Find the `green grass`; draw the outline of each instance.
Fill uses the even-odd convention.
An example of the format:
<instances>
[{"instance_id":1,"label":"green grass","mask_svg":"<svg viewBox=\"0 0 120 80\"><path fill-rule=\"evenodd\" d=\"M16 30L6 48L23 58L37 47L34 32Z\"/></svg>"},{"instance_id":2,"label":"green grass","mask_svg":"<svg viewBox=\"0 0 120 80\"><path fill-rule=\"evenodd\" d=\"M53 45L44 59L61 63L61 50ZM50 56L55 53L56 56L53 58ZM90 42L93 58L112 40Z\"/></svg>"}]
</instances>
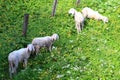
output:
<instances>
[{"instance_id":1,"label":"green grass","mask_svg":"<svg viewBox=\"0 0 120 80\"><path fill-rule=\"evenodd\" d=\"M43 49L40 55L35 57L31 56L29 60L28 61L28 65L27 69L24 69L20 64L17 75L13 77L13 80L24 80L22 79L29 80L119 80L120 78L120 46L119 48L120 42L120 1L118 0L81 0L80 6L76 7L76 0L59 0L58 3L55 17L51 17L52 8L53 4L53 0L19 0L0 0L0 80L10 80L9 76L8 65L8 60L7 58L9 53L14 50L19 49L26 46L27 44L31 42L34 37L38 37L42 36L51 35L54 33L58 33L60 35L60 39L54 43L54 48L51 53L50 53ZM77 34L75 27L74 19L68 15L68 10L73 7L79 11L81 11L81 9L87 6L98 11L109 18L109 22L105 24L101 21L94 20L90 19L86 19L84 28L80 34ZM29 21L27 34L27 38L22 37L22 33L23 19L25 13L29 13Z\"/></svg>"}]
</instances>

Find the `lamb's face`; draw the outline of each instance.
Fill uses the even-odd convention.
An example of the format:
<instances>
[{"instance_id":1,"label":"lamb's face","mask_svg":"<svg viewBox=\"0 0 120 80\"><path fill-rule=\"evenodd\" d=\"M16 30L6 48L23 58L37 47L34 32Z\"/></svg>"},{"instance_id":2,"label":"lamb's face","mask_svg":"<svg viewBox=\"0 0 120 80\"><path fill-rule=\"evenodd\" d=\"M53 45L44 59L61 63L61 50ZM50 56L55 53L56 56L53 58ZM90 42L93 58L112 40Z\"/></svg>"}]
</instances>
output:
<instances>
[{"instance_id":1,"label":"lamb's face","mask_svg":"<svg viewBox=\"0 0 120 80\"><path fill-rule=\"evenodd\" d=\"M107 17L103 17L104 24L105 23L109 22L108 21L108 18Z\"/></svg>"},{"instance_id":2,"label":"lamb's face","mask_svg":"<svg viewBox=\"0 0 120 80\"><path fill-rule=\"evenodd\" d=\"M52 37L54 41L59 39L59 38L58 34L53 34Z\"/></svg>"},{"instance_id":3,"label":"lamb's face","mask_svg":"<svg viewBox=\"0 0 120 80\"><path fill-rule=\"evenodd\" d=\"M34 46L31 44L30 43L27 47L29 53L30 51L30 53L35 51Z\"/></svg>"},{"instance_id":4,"label":"lamb's face","mask_svg":"<svg viewBox=\"0 0 120 80\"><path fill-rule=\"evenodd\" d=\"M76 9L72 8L68 11L68 14L71 14L73 17L75 14L75 10Z\"/></svg>"}]
</instances>

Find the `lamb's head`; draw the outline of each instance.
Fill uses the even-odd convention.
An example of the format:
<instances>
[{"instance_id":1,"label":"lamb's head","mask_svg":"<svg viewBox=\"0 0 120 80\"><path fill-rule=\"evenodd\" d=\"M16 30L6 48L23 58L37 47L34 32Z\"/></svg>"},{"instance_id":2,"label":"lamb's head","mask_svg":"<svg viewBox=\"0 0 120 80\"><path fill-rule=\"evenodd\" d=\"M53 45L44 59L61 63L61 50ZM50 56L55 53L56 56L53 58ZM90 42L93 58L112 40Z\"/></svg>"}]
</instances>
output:
<instances>
[{"instance_id":1,"label":"lamb's head","mask_svg":"<svg viewBox=\"0 0 120 80\"><path fill-rule=\"evenodd\" d=\"M51 36L53 40L54 41L59 39L59 35L58 34L54 34Z\"/></svg>"},{"instance_id":2,"label":"lamb's head","mask_svg":"<svg viewBox=\"0 0 120 80\"><path fill-rule=\"evenodd\" d=\"M70 13L73 17L75 15L75 11L77 11L73 8L71 8L68 12L69 15Z\"/></svg>"},{"instance_id":3,"label":"lamb's head","mask_svg":"<svg viewBox=\"0 0 120 80\"><path fill-rule=\"evenodd\" d=\"M28 52L30 53L35 52L35 48L34 48L33 44L28 44L27 47Z\"/></svg>"},{"instance_id":4,"label":"lamb's head","mask_svg":"<svg viewBox=\"0 0 120 80\"><path fill-rule=\"evenodd\" d=\"M108 22L108 18L104 16L102 20L103 20L104 23L107 23Z\"/></svg>"}]
</instances>

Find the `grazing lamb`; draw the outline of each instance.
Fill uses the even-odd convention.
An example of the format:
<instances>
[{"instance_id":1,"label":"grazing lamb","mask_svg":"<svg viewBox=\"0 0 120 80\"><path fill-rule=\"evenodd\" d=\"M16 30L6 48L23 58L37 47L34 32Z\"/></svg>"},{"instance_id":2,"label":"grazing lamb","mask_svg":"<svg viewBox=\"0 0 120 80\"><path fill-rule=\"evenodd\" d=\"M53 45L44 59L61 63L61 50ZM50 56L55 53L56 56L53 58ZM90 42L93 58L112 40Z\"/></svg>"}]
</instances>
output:
<instances>
[{"instance_id":1,"label":"grazing lamb","mask_svg":"<svg viewBox=\"0 0 120 80\"><path fill-rule=\"evenodd\" d=\"M34 46L31 44L30 44L26 47L28 48L22 48L18 50L16 50L10 53L8 57L9 67L9 71L11 79L12 77L12 73L15 74L17 73L17 70L19 62L22 62L23 60L23 64L26 69L27 65L27 61L30 56L31 52L35 51Z\"/></svg>"},{"instance_id":2,"label":"grazing lamb","mask_svg":"<svg viewBox=\"0 0 120 80\"><path fill-rule=\"evenodd\" d=\"M57 40L58 38L59 40L59 38L58 34L53 34L52 36L38 37L33 39L32 44L34 45L36 53L36 56L38 54L40 49L43 47L45 47L51 52L53 42Z\"/></svg>"},{"instance_id":3,"label":"grazing lamb","mask_svg":"<svg viewBox=\"0 0 120 80\"><path fill-rule=\"evenodd\" d=\"M71 8L68 13L73 15L74 17L76 27L74 28L76 28L78 33L83 29L84 23L84 19L83 15L79 12L78 12L73 8Z\"/></svg>"},{"instance_id":4,"label":"grazing lamb","mask_svg":"<svg viewBox=\"0 0 120 80\"><path fill-rule=\"evenodd\" d=\"M97 12L99 11L95 11L90 8L86 7L82 9L82 13L85 18L87 17L88 18L92 18L98 20L102 20L104 23L108 22L108 18L107 17L102 15L99 13Z\"/></svg>"}]
</instances>

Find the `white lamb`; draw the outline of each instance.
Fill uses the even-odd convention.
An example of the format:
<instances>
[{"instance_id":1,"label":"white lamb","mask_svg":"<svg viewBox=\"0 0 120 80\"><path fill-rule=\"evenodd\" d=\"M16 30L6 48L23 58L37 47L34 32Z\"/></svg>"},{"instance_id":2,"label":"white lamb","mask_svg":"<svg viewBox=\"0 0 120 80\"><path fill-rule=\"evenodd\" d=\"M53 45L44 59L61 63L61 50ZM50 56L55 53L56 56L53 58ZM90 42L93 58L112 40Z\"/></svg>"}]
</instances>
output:
<instances>
[{"instance_id":1,"label":"white lamb","mask_svg":"<svg viewBox=\"0 0 120 80\"><path fill-rule=\"evenodd\" d=\"M34 46L31 44L30 44L26 47L28 48L22 48L18 50L16 50L10 53L8 57L9 67L9 71L11 79L12 77L12 73L15 74L17 73L17 70L19 62L23 62L24 67L26 68L27 66L27 61L30 56L30 55L34 50L35 52Z\"/></svg>"},{"instance_id":2,"label":"white lamb","mask_svg":"<svg viewBox=\"0 0 120 80\"><path fill-rule=\"evenodd\" d=\"M83 29L84 23L84 19L83 15L79 12L78 12L73 8L71 8L68 13L73 15L74 17L76 27L74 28L76 28L78 33Z\"/></svg>"},{"instance_id":3,"label":"white lamb","mask_svg":"<svg viewBox=\"0 0 120 80\"><path fill-rule=\"evenodd\" d=\"M92 18L97 20L101 20L105 23L108 22L108 18L107 17L102 15L97 11L92 10L91 8L86 7L82 9L82 13L85 19L86 18Z\"/></svg>"},{"instance_id":4,"label":"white lamb","mask_svg":"<svg viewBox=\"0 0 120 80\"><path fill-rule=\"evenodd\" d=\"M38 54L40 49L43 47L45 47L51 52L53 42L59 39L59 38L58 34L54 34L51 36L40 37L34 38L32 41L33 46L34 45L36 53L36 56Z\"/></svg>"}]
</instances>

